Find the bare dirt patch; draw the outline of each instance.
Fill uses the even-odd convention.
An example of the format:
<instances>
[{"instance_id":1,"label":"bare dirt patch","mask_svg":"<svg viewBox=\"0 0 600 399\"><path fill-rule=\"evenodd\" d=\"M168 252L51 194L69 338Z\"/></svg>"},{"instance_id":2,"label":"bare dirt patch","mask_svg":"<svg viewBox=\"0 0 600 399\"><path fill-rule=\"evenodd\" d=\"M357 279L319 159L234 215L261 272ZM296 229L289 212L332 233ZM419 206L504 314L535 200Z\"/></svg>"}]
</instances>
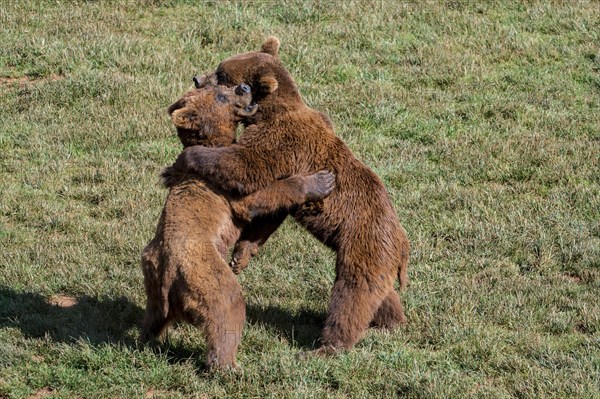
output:
<instances>
[{"instance_id":1,"label":"bare dirt patch","mask_svg":"<svg viewBox=\"0 0 600 399\"><path fill-rule=\"evenodd\" d=\"M145 397L147 399L157 399L163 397L168 397L173 395L172 391L149 388L146 392ZM204 398L206 396L200 396L200 398Z\"/></svg>"},{"instance_id":2,"label":"bare dirt patch","mask_svg":"<svg viewBox=\"0 0 600 399\"><path fill-rule=\"evenodd\" d=\"M53 391L49 388L44 388L40 390L39 390L35 393L32 395L27 398L29 399L40 399L46 397L47 397L53 394Z\"/></svg>"},{"instance_id":3,"label":"bare dirt patch","mask_svg":"<svg viewBox=\"0 0 600 399\"><path fill-rule=\"evenodd\" d=\"M576 284L580 283L582 279L581 277L577 275L572 273L569 273L564 275L564 278L573 283L577 283Z\"/></svg>"},{"instance_id":4,"label":"bare dirt patch","mask_svg":"<svg viewBox=\"0 0 600 399\"><path fill-rule=\"evenodd\" d=\"M59 295L55 295L48 299L49 304L63 308L68 308L73 306L77 304L79 302L74 297Z\"/></svg>"},{"instance_id":5,"label":"bare dirt patch","mask_svg":"<svg viewBox=\"0 0 600 399\"><path fill-rule=\"evenodd\" d=\"M15 85L19 86L23 86L42 83L52 82L64 79L64 76L54 74L45 77L35 78L27 76L21 77L0 77L0 86L11 86Z\"/></svg>"}]
</instances>

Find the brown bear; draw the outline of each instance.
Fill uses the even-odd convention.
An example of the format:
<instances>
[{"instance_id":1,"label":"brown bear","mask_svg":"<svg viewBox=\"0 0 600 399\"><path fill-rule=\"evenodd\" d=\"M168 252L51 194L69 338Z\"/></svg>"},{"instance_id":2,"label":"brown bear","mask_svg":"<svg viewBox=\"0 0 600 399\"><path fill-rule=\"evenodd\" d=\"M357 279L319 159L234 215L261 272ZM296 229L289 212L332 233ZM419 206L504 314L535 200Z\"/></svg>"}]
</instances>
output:
<instances>
[{"instance_id":1,"label":"brown bear","mask_svg":"<svg viewBox=\"0 0 600 399\"><path fill-rule=\"evenodd\" d=\"M203 329L208 343L207 364L209 368L237 367L235 357L245 319L245 305L241 288L225 260L229 249L239 236L241 228L251 217L281 210L288 210L308 200L321 200L333 190L334 176L327 172L320 172L309 176L294 176L278 181L246 197L232 197L212 188L198 176L174 173L167 175L166 184L170 189L155 235L142 252L142 265L147 302L142 331L142 339L146 340L159 337L171 322L181 318ZM256 112L256 105L250 105L251 93L249 86L241 84L235 90L222 86L191 91L168 108L184 147L192 145L230 145L234 142L237 123L243 117L248 117Z\"/></svg>"},{"instance_id":2,"label":"brown bear","mask_svg":"<svg viewBox=\"0 0 600 399\"><path fill-rule=\"evenodd\" d=\"M398 293L394 288L395 279L399 278L401 288L406 285L409 254L409 240L399 222L387 192L380 178L353 155L351 151L334 132L332 124L328 117L304 104L294 80L278 58L279 40L270 36L260 50L233 56L221 62L215 72L206 76L198 86L210 86L217 83L232 86L244 82L250 85L259 108L255 114L244 119L245 130L237 143L229 147L213 148L192 147L185 149L174 164L174 168L198 174L227 192L242 194L249 194L267 187L278 179L297 174L304 174L326 169L335 174L336 187L331 195L324 200L321 207L307 204L291 211L296 220L322 242L336 252L336 276L322 338L322 346L316 350L317 354L330 353L353 346L364 334L370 324L379 327L392 328L406 321ZM258 220L243 235L246 242L237 248L237 253L251 252L271 234L286 215L278 219Z\"/></svg>"}]
</instances>

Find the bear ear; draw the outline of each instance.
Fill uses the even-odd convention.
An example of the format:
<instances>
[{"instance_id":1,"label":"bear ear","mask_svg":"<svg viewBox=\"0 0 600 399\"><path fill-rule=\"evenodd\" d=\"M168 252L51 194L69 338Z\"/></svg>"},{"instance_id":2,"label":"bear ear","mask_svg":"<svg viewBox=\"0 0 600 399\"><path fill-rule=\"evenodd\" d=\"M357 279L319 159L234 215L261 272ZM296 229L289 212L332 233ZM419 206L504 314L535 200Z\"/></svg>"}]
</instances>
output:
<instances>
[{"instance_id":1,"label":"bear ear","mask_svg":"<svg viewBox=\"0 0 600 399\"><path fill-rule=\"evenodd\" d=\"M276 91L278 87L278 82L274 75L271 74L260 77L259 81L260 91L270 94Z\"/></svg>"},{"instance_id":2,"label":"bear ear","mask_svg":"<svg viewBox=\"0 0 600 399\"><path fill-rule=\"evenodd\" d=\"M180 128L193 130L198 128L197 114L187 108L181 108L177 109L171 113L171 117L174 124L177 128Z\"/></svg>"},{"instance_id":3,"label":"bear ear","mask_svg":"<svg viewBox=\"0 0 600 399\"><path fill-rule=\"evenodd\" d=\"M172 104L168 107L168 113L169 115L173 114L173 112L184 107L185 105L185 99L183 98L181 98Z\"/></svg>"},{"instance_id":4,"label":"bear ear","mask_svg":"<svg viewBox=\"0 0 600 399\"><path fill-rule=\"evenodd\" d=\"M215 86L218 84L215 73L209 73L211 74L206 74L199 76L193 76L192 80L196 89L200 89L206 87L210 87Z\"/></svg>"},{"instance_id":5,"label":"bear ear","mask_svg":"<svg viewBox=\"0 0 600 399\"><path fill-rule=\"evenodd\" d=\"M261 50L261 52L269 54L275 57L278 57L278 51L280 46L280 42L278 38L274 36L269 36L263 44Z\"/></svg>"}]
</instances>

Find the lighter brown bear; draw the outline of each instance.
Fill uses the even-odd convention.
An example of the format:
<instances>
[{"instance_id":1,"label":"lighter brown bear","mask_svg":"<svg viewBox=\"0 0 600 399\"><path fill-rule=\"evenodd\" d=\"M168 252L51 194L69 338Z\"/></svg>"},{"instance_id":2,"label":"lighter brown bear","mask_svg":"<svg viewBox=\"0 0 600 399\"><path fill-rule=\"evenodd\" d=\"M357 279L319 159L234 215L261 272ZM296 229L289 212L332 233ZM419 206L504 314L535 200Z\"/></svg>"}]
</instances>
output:
<instances>
[{"instance_id":1,"label":"lighter brown bear","mask_svg":"<svg viewBox=\"0 0 600 399\"><path fill-rule=\"evenodd\" d=\"M199 86L209 86L216 83L230 86L245 82L250 85L259 108L255 114L244 119L245 131L236 144L222 148L208 148L194 147L184 150L173 167L197 174L230 193L249 194L267 187L278 179L296 174L304 174L326 169L336 175L336 187L320 208L308 203L292 211L293 217L318 239L336 252L336 276L322 338L322 345L315 353L324 354L351 347L363 336L370 324L379 327L392 328L406 321L398 292L393 287L397 277L402 288L407 284L407 270L409 255L409 240L399 222L389 197L382 182L376 174L354 156L350 150L334 132L330 120L323 114L305 105L293 79L278 57L279 39L270 36L260 50L230 57L222 62L213 74L207 75ZM252 229L246 229L235 255L251 252L273 232L284 218L256 220Z\"/></svg>"},{"instance_id":2,"label":"lighter brown bear","mask_svg":"<svg viewBox=\"0 0 600 399\"><path fill-rule=\"evenodd\" d=\"M278 181L246 197L226 195L196 176L179 173L166 174L166 183L170 188L155 236L142 252L142 265L147 302L142 331L142 339L147 340L159 337L172 321L182 319L203 329L208 347L207 364L209 368L237 367L236 354L245 320L245 305L241 288L226 261L228 251L240 234L241 229L250 217L291 209L308 200L321 200L333 190L334 177L330 173L321 172L308 176L294 176ZM184 147L192 145L229 145L234 141L237 123L243 117L248 117L256 112L256 105L250 105L251 95L248 85L239 85L235 90L220 86L191 91L168 109Z\"/></svg>"}]
</instances>

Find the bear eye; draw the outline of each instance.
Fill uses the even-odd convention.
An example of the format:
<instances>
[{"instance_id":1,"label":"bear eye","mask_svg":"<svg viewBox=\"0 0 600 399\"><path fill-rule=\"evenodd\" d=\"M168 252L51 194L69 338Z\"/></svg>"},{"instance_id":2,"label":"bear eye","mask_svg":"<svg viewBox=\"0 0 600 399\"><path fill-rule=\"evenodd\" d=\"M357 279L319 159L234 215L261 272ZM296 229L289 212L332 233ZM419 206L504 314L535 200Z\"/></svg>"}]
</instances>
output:
<instances>
[{"instance_id":1,"label":"bear eye","mask_svg":"<svg viewBox=\"0 0 600 399\"><path fill-rule=\"evenodd\" d=\"M228 99L225 95L221 94L218 94L217 97L217 101L221 102L222 103L228 103Z\"/></svg>"},{"instance_id":2,"label":"bear eye","mask_svg":"<svg viewBox=\"0 0 600 399\"><path fill-rule=\"evenodd\" d=\"M217 84L225 84L227 79L226 75L223 72L219 71L220 72L216 72Z\"/></svg>"}]
</instances>

